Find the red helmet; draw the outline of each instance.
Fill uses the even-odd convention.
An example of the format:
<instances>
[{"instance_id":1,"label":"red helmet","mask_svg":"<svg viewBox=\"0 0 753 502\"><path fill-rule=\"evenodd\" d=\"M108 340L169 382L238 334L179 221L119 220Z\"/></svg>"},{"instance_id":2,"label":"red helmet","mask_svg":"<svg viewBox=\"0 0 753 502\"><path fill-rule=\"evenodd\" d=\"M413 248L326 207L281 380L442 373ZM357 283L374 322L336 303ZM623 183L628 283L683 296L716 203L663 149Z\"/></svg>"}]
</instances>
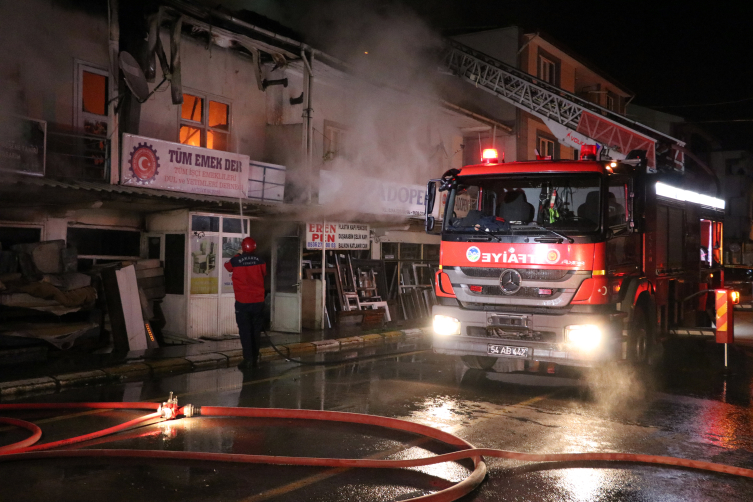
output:
<instances>
[{"instance_id":1,"label":"red helmet","mask_svg":"<svg viewBox=\"0 0 753 502\"><path fill-rule=\"evenodd\" d=\"M243 252L247 253L251 253L255 250L257 246L255 240L249 237L247 237L242 240L242 248Z\"/></svg>"}]
</instances>

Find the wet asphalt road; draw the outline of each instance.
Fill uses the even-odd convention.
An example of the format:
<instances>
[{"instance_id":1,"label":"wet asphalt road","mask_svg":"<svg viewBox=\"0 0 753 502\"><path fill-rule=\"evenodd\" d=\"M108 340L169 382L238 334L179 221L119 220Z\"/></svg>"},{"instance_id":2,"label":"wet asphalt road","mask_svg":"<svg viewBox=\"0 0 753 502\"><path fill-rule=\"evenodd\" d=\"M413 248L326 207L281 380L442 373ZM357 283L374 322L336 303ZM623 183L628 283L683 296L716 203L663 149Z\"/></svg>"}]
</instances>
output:
<instances>
[{"instance_id":1,"label":"wet asphalt road","mask_svg":"<svg viewBox=\"0 0 753 502\"><path fill-rule=\"evenodd\" d=\"M469 369L460 361L431 353L425 346L404 344L402 356L376 354L374 358L319 367L273 361L245 374L233 368L169 377L153 381L82 389L36 399L40 401L162 401L169 391L177 392L181 404L319 409L374 414L420 422L460 436L476 446L531 452L631 452L691 458L753 468L753 358L732 352L732 375L723 375L721 347L688 343L668 348L668 362L657 371L644 373L622 366L573 378L510 374L491 374ZM294 467L236 466L190 463L73 460L69 459L0 463L0 500L138 500L307 501L398 500L434 492L466 477L468 462L442 464L411 470L374 471ZM142 427L113 441L86 447L160 449L334 457L409 458L451 450L444 445L407 434L366 427L296 421L250 420L204 417ZM464 500L485 501L627 501L753 500L753 480L687 470L631 465L546 465L487 459L489 474L482 486ZM44 431L44 442L93 431L144 414L130 411L85 411L59 418L60 413L4 413L37 421ZM7 444L23 437L22 433L4 427L0 444Z\"/></svg>"}]
</instances>

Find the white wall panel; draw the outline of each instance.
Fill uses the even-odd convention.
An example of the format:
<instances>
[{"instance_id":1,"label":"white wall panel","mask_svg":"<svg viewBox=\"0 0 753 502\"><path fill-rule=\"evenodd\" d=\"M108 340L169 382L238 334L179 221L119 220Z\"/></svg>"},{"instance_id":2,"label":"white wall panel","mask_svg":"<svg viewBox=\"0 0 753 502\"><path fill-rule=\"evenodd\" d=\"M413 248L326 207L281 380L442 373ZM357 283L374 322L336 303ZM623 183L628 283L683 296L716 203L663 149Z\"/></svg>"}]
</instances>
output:
<instances>
[{"instance_id":1,"label":"white wall panel","mask_svg":"<svg viewBox=\"0 0 753 502\"><path fill-rule=\"evenodd\" d=\"M203 297L196 295L192 295L189 300L189 315L188 338L198 338L202 336L213 336L217 334L217 302L218 300L216 296Z\"/></svg>"},{"instance_id":2,"label":"white wall panel","mask_svg":"<svg viewBox=\"0 0 753 502\"><path fill-rule=\"evenodd\" d=\"M227 334L238 334L239 332L235 318L235 307L234 309L235 299L234 295L229 295L227 296L222 296L220 300L219 319L219 327L218 334L226 335Z\"/></svg>"}]
</instances>

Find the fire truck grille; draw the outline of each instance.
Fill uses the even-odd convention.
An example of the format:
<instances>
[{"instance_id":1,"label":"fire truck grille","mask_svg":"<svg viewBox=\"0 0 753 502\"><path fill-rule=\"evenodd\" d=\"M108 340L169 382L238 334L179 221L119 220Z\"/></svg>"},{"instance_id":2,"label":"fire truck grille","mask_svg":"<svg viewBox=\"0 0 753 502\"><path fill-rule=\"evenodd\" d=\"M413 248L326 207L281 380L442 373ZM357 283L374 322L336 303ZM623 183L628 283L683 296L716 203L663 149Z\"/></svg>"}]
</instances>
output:
<instances>
[{"instance_id":1,"label":"fire truck grille","mask_svg":"<svg viewBox=\"0 0 753 502\"><path fill-rule=\"evenodd\" d=\"M555 281L563 279L570 272L569 270L549 269L516 269L523 280L550 281ZM464 275L471 277L498 278L504 269L502 268L486 268L464 267L459 267Z\"/></svg>"},{"instance_id":2,"label":"fire truck grille","mask_svg":"<svg viewBox=\"0 0 753 502\"><path fill-rule=\"evenodd\" d=\"M552 343L556 342L556 335L554 332L538 331L506 331L500 328L487 328L475 326L469 326L466 330L467 336L486 337L505 340L511 340L537 342L548 342Z\"/></svg>"},{"instance_id":3,"label":"fire truck grille","mask_svg":"<svg viewBox=\"0 0 753 502\"><path fill-rule=\"evenodd\" d=\"M550 298L555 296L562 290L558 289L549 289L546 294L540 294L540 289L537 287L521 287L515 294L504 294L502 288L499 286L482 286L482 291L476 294L496 296L506 296L512 298ZM551 294L547 293L551 290Z\"/></svg>"}]
</instances>

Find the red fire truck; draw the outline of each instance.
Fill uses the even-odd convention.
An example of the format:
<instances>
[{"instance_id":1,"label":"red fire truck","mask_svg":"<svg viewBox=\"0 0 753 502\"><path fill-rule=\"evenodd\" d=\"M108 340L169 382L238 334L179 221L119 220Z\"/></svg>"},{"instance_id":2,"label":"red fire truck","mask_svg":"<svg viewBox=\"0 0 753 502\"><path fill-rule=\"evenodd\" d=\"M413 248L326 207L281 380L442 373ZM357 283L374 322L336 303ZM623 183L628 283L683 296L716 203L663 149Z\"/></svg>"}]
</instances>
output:
<instances>
[{"instance_id":1,"label":"red fire truck","mask_svg":"<svg viewBox=\"0 0 753 502\"><path fill-rule=\"evenodd\" d=\"M449 171L440 179L429 181L426 204L426 231L441 234L440 264L435 283L437 303L433 308L434 352L461 356L472 368L491 369L502 357L507 369L556 371L557 366L592 366L615 359L649 364L661 354L661 341L678 328L708 326L714 321L714 301L711 289L724 287L721 257L724 201L689 188L690 180L700 186L699 178L677 173L649 173L639 151L624 161L597 161L594 153L585 148L580 161L543 160L503 163L492 149L483 151L483 163Z\"/></svg>"}]
</instances>

